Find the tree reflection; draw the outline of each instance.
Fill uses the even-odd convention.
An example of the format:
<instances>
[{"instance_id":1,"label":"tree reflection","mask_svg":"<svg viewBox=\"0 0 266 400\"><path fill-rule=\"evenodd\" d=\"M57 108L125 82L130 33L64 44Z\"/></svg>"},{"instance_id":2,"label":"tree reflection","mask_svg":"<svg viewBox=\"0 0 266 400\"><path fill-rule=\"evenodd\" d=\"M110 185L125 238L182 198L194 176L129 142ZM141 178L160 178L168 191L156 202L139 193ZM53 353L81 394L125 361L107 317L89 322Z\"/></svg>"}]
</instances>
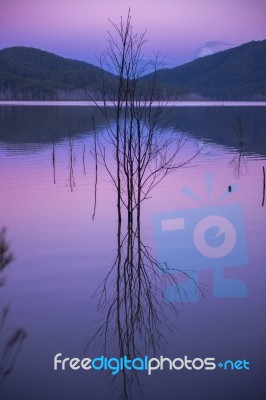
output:
<instances>
[{"instance_id":1,"label":"tree reflection","mask_svg":"<svg viewBox=\"0 0 266 400\"><path fill-rule=\"evenodd\" d=\"M159 350L163 350L167 342L166 335L174 331L176 318L179 313L172 302L166 302L163 292L166 286L172 285L177 289L176 297L181 297L180 289L178 283L177 273L192 279L185 273L180 270L169 270L166 265L158 263L151 253L149 248L143 243L139 224L133 229L132 222L128 217L126 229L123 231L123 218L117 225L117 251L115 259L104 280L94 294L99 300L98 305L99 311L104 312L104 319L87 345L87 351L95 341L104 355L119 358L126 356L131 360L137 357L142 357L146 354L155 356ZM134 399L141 398L143 394L141 382L137 371L123 369L112 381L117 399ZM192 280L196 286L202 292L196 281Z\"/></svg>"},{"instance_id":2,"label":"tree reflection","mask_svg":"<svg viewBox=\"0 0 266 400\"><path fill-rule=\"evenodd\" d=\"M74 169L75 157L73 152L74 148L74 140L72 132L70 132L70 134L68 144L69 165L69 177L68 181L71 192L73 192L74 189L76 184L75 183Z\"/></svg>"},{"instance_id":3,"label":"tree reflection","mask_svg":"<svg viewBox=\"0 0 266 400\"><path fill-rule=\"evenodd\" d=\"M6 330L5 330L7 318L9 313L10 307L9 305L3 305L2 308L0 318L0 383L11 373L14 367L16 359L18 355L21 348L22 344L26 337L26 332L21 328L14 330L11 334L7 334ZM5 280L3 276L3 273L7 266L13 261L14 257L9 248L9 246L6 240L6 231L3 227L0 231L0 288L4 285Z\"/></svg>"},{"instance_id":4,"label":"tree reflection","mask_svg":"<svg viewBox=\"0 0 266 400\"><path fill-rule=\"evenodd\" d=\"M53 181L55 185L56 183L56 169L55 152L55 137L53 134L52 147L52 158L53 174Z\"/></svg>"},{"instance_id":5,"label":"tree reflection","mask_svg":"<svg viewBox=\"0 0 266 400\"><path fill-rule=\"evenodd\" d=\"M234 175L237 180L242 176L246 174L248 170L247 165L247 158L245 154L245 150L247 142L247 132L246 123L244 123L243 118L239 112L235 119L233 126L233 130L237 143L237 149L232 159L229 164L234 170Z\"/></svg>"}]
</instances>

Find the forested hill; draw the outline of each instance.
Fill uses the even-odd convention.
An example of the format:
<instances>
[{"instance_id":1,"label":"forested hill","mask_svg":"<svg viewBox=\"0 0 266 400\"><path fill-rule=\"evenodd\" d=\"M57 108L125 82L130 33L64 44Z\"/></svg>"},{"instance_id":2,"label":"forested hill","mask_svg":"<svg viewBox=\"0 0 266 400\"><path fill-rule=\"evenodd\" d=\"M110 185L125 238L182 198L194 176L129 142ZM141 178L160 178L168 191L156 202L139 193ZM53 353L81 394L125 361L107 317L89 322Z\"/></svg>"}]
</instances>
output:
<instances>
[{"instance_id":1,"label":"forested hill","mask_svg":"<svg viewBox=\"0 0 266 400\"><path fill-rule=\"evenodd\" d=\"M164 69L157 71L157 79L161 85L156 90L156 97L169 100L202 98L214 100L266 100L266 40L262 41L255 41L224 51L211 55L203 57L178 67L170 69ZM100 68L84 62L67 59L48 52L37 49L24 47L14 47L0 50L0 100L80 100L92 98L98 100L102 98L101 84L102 72ZM106 85L107 97L111 99L114 95L117 81L114 75L104 71ZM139 89L143 94L147 87L144 81L149 81L153 74L141 78Z\"/></svg>"},{"instance_id":2,"label":"forested hill","mask_svg":"<svg viewBox=\"0 0 266 400\"><path fill-rule=\"evenodd\" d=\"M23 47L12 47L0 50L0 99L13 100L59 100L88 99L88 94L83 91L84 87L93 98L97 99L101 96L99 92L101 85L101 81L102 73L100 68L84 62L64 58L48 52L33 48ZM111 91L113 87L115 79L111 74L105 72L105 76L107 83L107 89Z\"/></svg>"},{"instance_id":3,"label":"forested hill","mask_svg":"<svg viewBox=\"0 0 266 400\"><path fill-rule=\"evenodd\" d=\"M178 67L171 69L165 69L158 71L158 80L163 84L182 87L188 91L196 93L209 99L226 100L266 100L266 40L261 41L253 41L240 46L211 55L203 57Z\"/></svg>"}]
</instances>

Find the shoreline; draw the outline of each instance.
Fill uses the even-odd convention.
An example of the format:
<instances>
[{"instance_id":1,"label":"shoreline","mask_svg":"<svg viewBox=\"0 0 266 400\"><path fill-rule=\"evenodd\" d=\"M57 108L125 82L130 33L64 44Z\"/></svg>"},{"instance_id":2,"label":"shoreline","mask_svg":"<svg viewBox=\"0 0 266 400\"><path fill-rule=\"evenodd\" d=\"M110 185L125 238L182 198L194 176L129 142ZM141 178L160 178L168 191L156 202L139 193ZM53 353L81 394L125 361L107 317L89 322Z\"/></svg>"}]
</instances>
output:
<instances>
[{"instance_id":1,"label":"shoreline","mask_svg":"<svg viewBox=\"0 0 266 400\"><path fill-rule=\"evenodd\" d=\"M167 101L163 101L161 102L155 101L150 105L153 107L161 106L164 107L223 107L221 106L228 107L266 107L266 101ZM0 106L60 106L97 107L95 106L101 107L104 105L104 101L91 102L93 101L0 101ZM111 101L107 101L106 104L108 106L115 106L115 102Z\"/></svg>"}]
</instances>

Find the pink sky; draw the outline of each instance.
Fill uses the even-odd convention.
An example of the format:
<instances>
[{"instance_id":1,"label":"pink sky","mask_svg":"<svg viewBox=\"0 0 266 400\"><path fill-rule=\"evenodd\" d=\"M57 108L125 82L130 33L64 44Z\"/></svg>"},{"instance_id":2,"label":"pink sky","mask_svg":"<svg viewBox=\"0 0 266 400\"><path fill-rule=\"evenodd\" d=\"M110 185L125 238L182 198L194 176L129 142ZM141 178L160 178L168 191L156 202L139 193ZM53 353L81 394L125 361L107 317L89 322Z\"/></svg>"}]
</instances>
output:
<instances>
[{"instance_id":1,"label":"pink sky","mask_svg":"<svg viewBox=\"0 0 266 400\"><path fill-rule=\"evenodd\" d=\"M209 41L214 50L222 49L220 44L235 46L253 40L261 40L266 38L266 0L131 0L34 0L0 0L0 48L18 45L35 47L56 53L65 57L74 58L96 63L95 54L100 54L106 47L107 30L111 27L108 18L117 23L121 15L125 16L130 5L132 12L132 22L136 32L141 32L146 29L148 42L145 48L148 56L154 51L159 51L166 55L170 67L192 60L195 53L202 47L209 47Z\"/></svg>"}]
</instances>

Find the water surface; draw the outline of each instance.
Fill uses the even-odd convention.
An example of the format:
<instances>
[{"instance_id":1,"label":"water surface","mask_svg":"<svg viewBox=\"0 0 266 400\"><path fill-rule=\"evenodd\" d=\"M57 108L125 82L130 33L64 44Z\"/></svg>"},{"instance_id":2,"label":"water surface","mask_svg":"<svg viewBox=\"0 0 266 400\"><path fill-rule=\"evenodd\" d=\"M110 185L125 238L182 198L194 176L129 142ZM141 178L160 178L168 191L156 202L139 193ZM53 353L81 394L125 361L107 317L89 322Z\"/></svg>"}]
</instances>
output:
<instances>
[{"instance_id":1,"label":"water surface","mask_svg":"<svg viewBox=\"0 0 266 400\"><path fill-rule=\"evenodd\" d=\"M0 223L8 228L8 236L15 259L6 273L7 281L1 292L2 300L11 304L8 322L10 328L20 326L26 330L28 335L13 371L1 388L3 399L11 400L94 398L111 399L112 385L107 384L105 374L71 371L53 371L53 356L60 352L66 356L81 357L86 344L95 331L97 322L105 316L97 311L98 299L91 297L107 273L116 254L116 193L105 168L99 168L96 215L93 221L95 173L95 161L92 152L94 133L91 115L95 115L97 135L101 135L105 128L105 121L100 112L91 107L0 107L0 161L1 165L0 186ZM167 130L175 128L188 139L179 155L181 161L185 160L202 147L200 154L188 165L168 175L154 190L150 199L145 202L142 218L142 240L156 259L161 255L154 221L164 215L182 215L194 219L203 211L212 215L212 210L222 207L230 221L230 207L236 205L242 209L241 234L245 240L241 246L245 247L246 261L228 261L220 271L224 279L237 281L234 291L226 290L215 291L218 263L214 260L213 266L204 267L195 256L192 267L185 266L205 289L204 298L195 299L190 291L182 301L171 299L180 316L172 321L175 326L173 333L161 327L166 340L165 349L157 349L157 356L163 355L172 358L187 355L193 358L213 356L218 360L233 359L248 359L251 364L251 371L225 371L218 369L210 373L203 371L164 371L148 377L143 373L145 399L175 399L180 394L182 400L193 399L197 396L208 399L242 398L244 394L251 399L255 388L257 393L265 393L264 366L266 329L265 324L265 236L266 206L262 207L263 193L263 165L265 168L266 142L265 137L266 113L263 107L191 108L172 108L168 113ZM184 237L180 248L190 252L194 245L192 238ZM92 356L101 355L100 341L88 350ZM175 249L174 236L169 236L169 250ZM184 187L189 188L202 202L195 200ZM239 139L239 120L243 134ZM169 287L165 286L162 291L169 293ZM208 183L212 179L211 191Z\"/></svg>"}]
</instances>

